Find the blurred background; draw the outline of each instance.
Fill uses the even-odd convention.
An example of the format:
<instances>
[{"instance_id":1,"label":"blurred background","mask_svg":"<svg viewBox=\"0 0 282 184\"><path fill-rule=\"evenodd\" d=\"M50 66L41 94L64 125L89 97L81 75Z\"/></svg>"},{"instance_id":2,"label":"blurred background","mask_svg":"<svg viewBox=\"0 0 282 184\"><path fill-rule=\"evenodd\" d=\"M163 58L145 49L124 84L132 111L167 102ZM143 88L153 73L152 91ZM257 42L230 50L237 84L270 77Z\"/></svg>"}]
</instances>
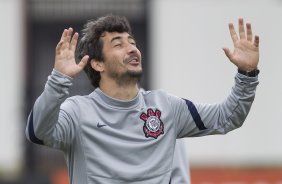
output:
<instances>
[{"instance_id":1,"label":"blurred background","mask_svg":"<svg viewBox=\"0 0 282 184\"><path fill-rule=\"evenodd\" d=\"M41 93L54 64L54 50L64 28L72 27L79 32L86 21L109 13L113 14L124 15L128 18L133 28L133 32L143 56L144 75L141 84L144 89L164 89L178 96L186 98L195 102L214 103L223 100L228 94L232 86L236 69L225 56L222 47L226 46L232 49L233 45L230 38L227 23L234 22L236 28L238 17L244 17L246 22L251 22L254 33L259 35L261 40L260 49L260 84L257 90L257 96L250 113L243 127L223 136L210 136L198 138L186 138L185 142L191 170L191 179L193 184L232 183L269 183L282 184L282 122L281 118L282 114L282 85L281 80L282 54L282 0L238 0L234 1L218 0L69 0L0 0L0 47L2 59L0 70L1 89L0 94L1 101L0 142L0 183L31 184L65 184L67 180L67 172L62 152L29 143L26 139L24 133L27 117L35 100ZM70 95L84 95L90 93L93 89L84 73L75 79Z\"/></svg>"}]
</instances>

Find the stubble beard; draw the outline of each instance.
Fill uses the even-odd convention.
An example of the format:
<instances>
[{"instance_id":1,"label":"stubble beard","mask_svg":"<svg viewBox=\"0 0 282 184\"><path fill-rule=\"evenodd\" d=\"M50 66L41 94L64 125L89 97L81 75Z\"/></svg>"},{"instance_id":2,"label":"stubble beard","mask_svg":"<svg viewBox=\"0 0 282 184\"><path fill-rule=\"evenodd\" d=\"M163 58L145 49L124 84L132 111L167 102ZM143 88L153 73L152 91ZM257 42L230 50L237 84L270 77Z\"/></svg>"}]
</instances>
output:
<instances>
[{"instance_id":1,"label":"stubble beard","mask_svg":"<svg viewBox=\"0 0 282 184\"><path fill-rule=\"evenodd\" d=\"M116 81L116 83L120 86L124 86L133 85L137 84L140 80L143 74L142 69L139 71L135 71L127 70L127 71L123 73L113 72L109 73L109 76Z\"/></svg>"},{"instance_id":2,"label":"stubble beard","mask_svg":"<svg viewBox=\"0 0 282 184\"><path fill-rule=\"evenodd\" d=\"M108 67L109 71L108 76L114 80L119 86L124 86L133 85L137 84L140 80L142 76L143 71L141 66L140 70L131 70L127 68L127 61L123 61L123 65L122 63L121 65L117 59L114 59L113 62L109 63L104 63L109 66Z\"/></svg>"}]
</instances>

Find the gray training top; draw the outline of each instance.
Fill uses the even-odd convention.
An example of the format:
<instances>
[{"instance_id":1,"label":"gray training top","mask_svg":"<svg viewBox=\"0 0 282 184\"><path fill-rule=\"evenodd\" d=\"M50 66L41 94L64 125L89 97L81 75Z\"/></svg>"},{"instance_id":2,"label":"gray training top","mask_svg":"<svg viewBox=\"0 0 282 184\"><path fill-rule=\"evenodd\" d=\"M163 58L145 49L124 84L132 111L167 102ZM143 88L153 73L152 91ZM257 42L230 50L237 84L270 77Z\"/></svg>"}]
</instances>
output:
<instances>
[{"instance_id":1,"label":"gray training top","mask_svg":"<svg viewBox=\"0 0 282 184\"><path fill-rule=\"evenodd\" d=\"M224 134L241 126L249 111L255 96L255 90L258 83L258 77L248 77L236 73L234 87L226 100L218 104L195 104L188 100L177 97L160 90L152 91L140 91L134 100L126 101L117 100L105 95L98 87L92 93L86 96L76 96L68 98L68 90L72 83L71 78L54 70L46 83L44 91L36 101L29 117L26 132L28 139L35 143L62 150L65 155L71 184L150 184L168 184L170 180L175 143L177 138L218 134Z\"/></svg>"}]
</instances>

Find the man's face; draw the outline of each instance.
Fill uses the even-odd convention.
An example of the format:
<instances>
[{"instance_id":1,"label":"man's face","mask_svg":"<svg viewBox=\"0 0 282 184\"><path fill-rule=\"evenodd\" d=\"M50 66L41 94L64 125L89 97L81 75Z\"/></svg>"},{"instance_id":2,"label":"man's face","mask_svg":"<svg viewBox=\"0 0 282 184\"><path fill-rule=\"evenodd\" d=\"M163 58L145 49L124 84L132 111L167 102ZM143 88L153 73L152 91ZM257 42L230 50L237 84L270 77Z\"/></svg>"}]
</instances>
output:
<instances>
[{"instance_id":1,"label":"man's face","mask_svg":"<svg viewBox=\"0 0 282 184\"><path fill-rule=\"evenodd\" d=\"M105 32L101 38L103 42L103 50L104 66L104 70L105 74L112 78L116 80L120 80L134 78L140 78L142 73L141 54L137 47L136 48L136 43L132 36L125 32L124 33L112 32Z\"/></svg>"}]
</instances>

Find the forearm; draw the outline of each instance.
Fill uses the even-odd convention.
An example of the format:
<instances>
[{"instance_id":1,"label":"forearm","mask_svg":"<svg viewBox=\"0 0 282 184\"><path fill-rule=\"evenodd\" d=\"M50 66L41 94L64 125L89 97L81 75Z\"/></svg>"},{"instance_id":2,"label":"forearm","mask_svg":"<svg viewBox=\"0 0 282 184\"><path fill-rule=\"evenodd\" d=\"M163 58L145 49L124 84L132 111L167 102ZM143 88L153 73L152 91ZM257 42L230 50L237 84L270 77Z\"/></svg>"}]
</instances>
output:
<instances>
[{"instance_id":1,"label":"forearm","mask_svg":"<svg viewBox=\"0 0 282 184\"><path fill-rule=\"evenodd\" d=\"M212 104L195 104L190 101L185 99L177 105L175 105L174 109L177 109L175 113L176 115L176 119L180 122L178 126L178 137L187 137L202 136L214 134L224 134L241 126L245 120L249 112L255 97L256 86L258 85L258 77L247 77L241 74L237 74L235 77L235 84L232 89L230 94L222 103Z\"/></svg>"},{"instance_id":2,"label":"forearm","mask_svg":"<svg viewBox=\"0 0 282 184\"><path fill-rule=\"evenodd\" d=\"M214 105L200 106L196 107L199 109L199 113L204 123L206 128L211 131L210 134L224 134L228 132L241 126L245 120L249 112L255 97L256 86L258 85L258 81L257 77L247 77L238 73L235 78L235 83L230 94L226 100L221 103Z\"/></svg>"}]
</instances>

